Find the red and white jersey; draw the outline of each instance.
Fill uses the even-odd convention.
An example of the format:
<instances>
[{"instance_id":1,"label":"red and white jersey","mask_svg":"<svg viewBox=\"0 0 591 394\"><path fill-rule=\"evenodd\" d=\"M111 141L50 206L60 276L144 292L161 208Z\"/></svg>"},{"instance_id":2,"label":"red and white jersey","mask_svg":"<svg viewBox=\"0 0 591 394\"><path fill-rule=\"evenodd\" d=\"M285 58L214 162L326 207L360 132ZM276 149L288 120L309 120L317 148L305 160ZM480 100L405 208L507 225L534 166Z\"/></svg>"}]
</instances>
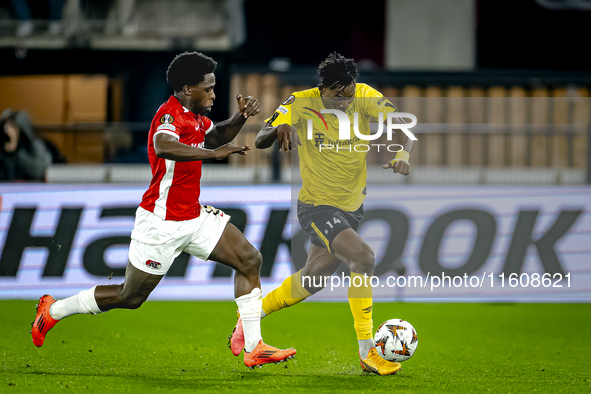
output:
<instances>
[{"instance_id":1,"label":"red and white jersey","mask_svg":"<svg viewBox=\"0 0 591 394\"><path fill-rule=\"evenodd\" d=\"M206 117L195 114L180 104L176 97L172 96L158 110L151 124L148 141L148 155L153 177L150 186L143 196L140 206L165 220L177 221L194 219L200 215L200 206L199 202L202 161L177 162L157 157L155 153L154 144L155 134L164 133L174 136L181 143L196 147L203 147L205 137L213 128L213 122Z\"/></svg>"}]
</instances>

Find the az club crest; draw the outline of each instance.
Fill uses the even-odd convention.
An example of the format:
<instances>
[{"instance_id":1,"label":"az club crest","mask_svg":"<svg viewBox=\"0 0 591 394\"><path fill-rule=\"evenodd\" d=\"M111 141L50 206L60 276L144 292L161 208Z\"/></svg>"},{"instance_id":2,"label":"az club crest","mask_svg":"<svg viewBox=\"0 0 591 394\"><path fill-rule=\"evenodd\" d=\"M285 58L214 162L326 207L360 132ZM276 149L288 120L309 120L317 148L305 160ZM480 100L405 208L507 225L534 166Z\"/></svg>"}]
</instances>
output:
<instances>
[{"instance_id":1,"label":"az club crest","mask_svg":"<svg viewBox=\"0 0 591 394\"><path fill-rule=\"evenodd\" d=\"M153 261L154 260L147 260L146 262L146 266L156 269L160 269L161 265L161 263Z\"/></svg>"}]
</instances>

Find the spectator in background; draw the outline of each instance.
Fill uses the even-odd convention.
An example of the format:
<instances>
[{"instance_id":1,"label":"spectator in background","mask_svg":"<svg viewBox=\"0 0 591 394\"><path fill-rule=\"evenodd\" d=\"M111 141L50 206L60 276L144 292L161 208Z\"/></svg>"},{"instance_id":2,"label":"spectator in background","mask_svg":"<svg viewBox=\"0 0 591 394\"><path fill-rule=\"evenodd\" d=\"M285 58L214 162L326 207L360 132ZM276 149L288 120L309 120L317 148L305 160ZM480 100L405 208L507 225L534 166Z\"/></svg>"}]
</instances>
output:
<instances>
[{"instance_id":1,"label":"spectator in background","mask_svg":"<svg viewBox=\"0 0 591 394\"><path fill-rule=\"evenodd\" d=\"M24 111L14 112L7 108L0 116L0 181L24 180L43 181L46 169L52 162L52 155L42 140L35 138L33 133L31 120Z\"/></svg>"},{"instance_id":2,"label":"spectator in background","mask_svg":"<svg viewBox=\"0 0 591 394\"><path fill-rule=\"evenodd\" d=\"M28 0L10 0L14 9L15 16L19 23L16 33L17 37L25 37L29 36L33 33L34 29L32 14ZM60 33L62 29L62 12L64 4L64 0L47 0L49 25L48 33L52 35L56 35ZM33 5L37 5L37 2L33 2Z\"/></svg>"}]
</instances>

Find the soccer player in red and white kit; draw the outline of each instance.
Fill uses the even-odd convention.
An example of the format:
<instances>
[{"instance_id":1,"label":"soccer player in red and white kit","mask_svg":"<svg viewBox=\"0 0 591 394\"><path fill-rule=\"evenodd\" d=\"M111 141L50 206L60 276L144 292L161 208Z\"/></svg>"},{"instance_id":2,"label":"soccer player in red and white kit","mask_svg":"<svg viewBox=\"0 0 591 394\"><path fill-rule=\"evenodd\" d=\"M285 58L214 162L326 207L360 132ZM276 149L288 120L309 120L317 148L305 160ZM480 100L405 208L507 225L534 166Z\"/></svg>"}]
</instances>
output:
<instances>
[{"instance_id":1,"label":"soccer player in red and white kit","mask_svg":"<svg viewBox=\"0 0 591 394\"><path fill-rule=\"evenodd\" d=\"M209 112L215 98L214 90L216 61L198 52L185 52L175 57L167 70L167 80L174 93L158 110L152 122L149 134L148 153L153 177L136 213L124 283L119 285L96 286L65 299L57 301L48 294L40 298L32 331L33 342L38 347L42 346L47 332L61 319L76 314L96 314L116 308L135 309L141 306L160 281L178 255L184 251L204 260L212 260L232 267L235 271L235 295L244 327L246 342L244 357L245 365L251 368L272 362L278 362L293 357L295 349L280 350L265 344L262 340L260 326L262 295L259 272L262 261L261 255L235 226L229 223L229 216L222 211L199 203L202 159L222 159L231 154L246 154L250 147L230 144L249 117L260 112L260 107L257 99L237 97L239 111L227 120L214 125L205 115Z\"/></svg>"}]
</instances>

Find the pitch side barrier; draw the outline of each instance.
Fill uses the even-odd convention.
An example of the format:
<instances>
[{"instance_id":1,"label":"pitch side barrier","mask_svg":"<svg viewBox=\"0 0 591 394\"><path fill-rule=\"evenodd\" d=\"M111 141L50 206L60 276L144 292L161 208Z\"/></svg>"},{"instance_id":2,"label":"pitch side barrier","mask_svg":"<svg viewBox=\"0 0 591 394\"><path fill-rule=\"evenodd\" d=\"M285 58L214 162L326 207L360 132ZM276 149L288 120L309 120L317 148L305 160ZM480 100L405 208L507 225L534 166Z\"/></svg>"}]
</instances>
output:
<instances>
[{"instance_id":1,"label":"pitch side barrier","mask_svg":"<svg viewBox=\"0 0 591 394\"><path fill-rule=\"evenodd\" d=\"M591 301L591 186L565 187L423 186L397 185L393 199L392 186L369 186L365 202L365 218L358 231L375 252L376 266L372 284L375 299L425 300L574 301ZM0 186L1 203L0 226L0 298L32 299L46 293L63 298L94 285L122 282L135 211L145 187L102 185L51 186L45 185L4 185ZM264 262L261 271L263 290L268 292L305 265L310 238L297 223L292 195L298 191L288 185L260 186L203 187L201 202L220 208L232 216L231 220L262 253ZM229 268L209 261L202 261L183 253L175 261L171 269L150 298L161 300L190 299L233 299L233 273ZM348 271L342 266L333 276L310 280L326 280L327 286L313 298L347 299ZM399 275L401 266L406 274Z\"/></svg>"}]
</instances>

